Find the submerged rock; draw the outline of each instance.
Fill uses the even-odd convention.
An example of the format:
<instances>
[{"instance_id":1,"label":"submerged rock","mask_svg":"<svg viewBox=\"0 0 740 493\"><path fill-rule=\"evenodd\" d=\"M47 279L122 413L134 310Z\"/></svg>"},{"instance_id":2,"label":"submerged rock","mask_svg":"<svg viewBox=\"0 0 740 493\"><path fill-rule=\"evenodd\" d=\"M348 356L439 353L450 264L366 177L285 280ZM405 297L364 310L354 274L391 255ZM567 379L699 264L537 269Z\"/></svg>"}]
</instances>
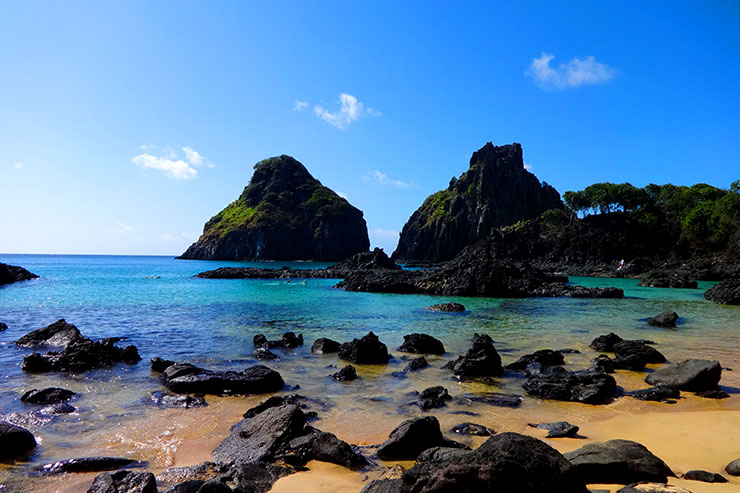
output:
<instances>
[{"instance_id":1,"label":"submerged rock","mask_svg":"<svg viewBox=\"0 0 740 493\"><path fill-rule=\"evenodd\" d=\"M715 390L721 378L722 369L718 361L694 359L689 359L666 367L649 374L645 380L648 384L655 385L661 385L665 387L682 390L692 391Z\"/></svg>"},{"instance_id":2,"label":"submerged rock","mask_svg":"<svg viewBox=\"0 0 740 493\"><path fill-rule=\"evenodd\" d=\"M466 393L457 396L457 403L464 405L469 405L474 402L492 405L499 407L518 408L522 402L522 397L518 395L493 392L484 392L480 393Z\"/></svg>"},{"instance_id":3,"label":"submerged rock","mask_svg":"<svg viewBox=\"0 0 740 493\"><path fill-rule=\"evenodd\" d=\"M420 370L429 366L428 362L424 356L420 356L411 360L410 360L409 364L404 368L403 372L411 372Z\"/></svg>"},{"instance_id":4,"label":"submerged rock","mask_svg":"<svg viewBox=\"0 0 740 493\"><path fill-rule=\"evenodd\" d=\"M736 305L740 305L740 278L736 279L728 279L711 288L704 293L704 297L709 300L719 304Z\"/></svg>"},{"instance_id":5,"label":"submerged rock","mask_svg":"<svg viewBox=\"0 0 740 493\"><path fill-rule=\"evenodd\" d=\"M64 473L82 473L108 471L116 470L128 467L148 467L148 462L124 458L108 457L84 457L64 460L46 464L36 469L37 472L43 475L52 475Z\"/></svg>"},{"instance_id":6,"label":"submerged rock","mask_svg":"<svg viewBox=\"0 0 740 493\"><path fill-rule=\"evenodd\" d=\"M668 477L676 476L663 461L654 455L645 447L637 442L626 440L611 440L604 442L590 443L579 449L565 454L565 458L571 462L574 474L578 475L585 483L620 484L629 484L641 481L651 481L665 483Z\"/></svg>"},{"instance_id":7,"label":"submerged rock","mask_svg":"<svg viewBox=\"0 0 740 493\"><path fill-rule=\"evenodd\" d=\"M571 424L565 421L560 421L558 422L534 424L528 424L532 427L548 430L547 438L583 438L578 435L579 427Z\"/></svg>"},{"instance_id":8,"label":"submerged rock","mask_svg":"<svg viewBox=\"0 0 740 493\"><path fill-rule=\"evenodd\" d=\"M21 366L22 370L30 372L64 371L79 372L112 365L118 363L134 364L141 360L137 349L133 344L121 349L114 344L121 338L105 338L100 341L92 341L88 339L78 342L73 342L60 352L50 352L43 355L39 353L33 353L25 357Z\"/></svg>"},{"instance_id":9,"label":"submerged rock","mask_svg":"<svg viewBox=\"0 0 740 493\"><path fill-rule=\"evenodd\" d=\"M355 367L351 365L347 365L339 371L333 374L332 378L338 381L343 382L348 381L352 381L358 378Z\"/></svg>"},{"instance_id":10,"label":"submerged rock","mask_svg":"<svg viewBox=\"0 0 740 493\"><path fill-rule=\"evenodd\" d=\"M20 399L23 402L35 404L51 404L65 402L69 400L77 394L70 390L54 387L42 389L43 390L33 389L28 391L23 394Z\"/></svg>"},{"instance_id":11,"label":"submerged rock","mask_svg":"<svg viewBox=\"0 0 740 493\"><path fill-rule=\"evenodd\" d=\"M710 483L727 483L728 481L726 478L719 474L701 470L690 470L683 475L683 479L690 480L705 482Z\"/></svg>"},{"instance_id":12,"label":"submerged rock","mask_svg":"<svg viewBox=\"0 0 740 493\"><path fill-rule=\"evenodd\" d=\"M612 376L601 372L588 370L571 372L558 367L549 371L531 375L522 387L529 394L539 398L580 402L590 404L601 404L607 402L611 397L616 388L616 382Z\"/></svg>"},{"instance_id":13,"label":"submerged rock","mask_svg":"<svg viewBox=\"0 0 740 493\"><path fill-rule=\"evenodd\" d=\"M8 329L8 325L6 323L0 322L0 332L2 332Z\"/></svg>"},{"instance_id":14,"label":"submerged rock","mask_svg":"<svg viewBox=\"0 0 740 493\"><path fill-rule=\"evenodd\" d=\"M155 357L150 359L151 369L154 372L161 373L165 371L169 367L176 363L170 360L166 360L159 357Z\"/></svg>"},{"instance_id":15,"label":"submerged rock","mask_svg":"<svg viewBox=\"0 0 740 493\"><path fill-rule=\"evenodd\" d=\"M160 407L177 407L189 409L196 407L205 407L208 405L205 399L201 396L193 396L187 395L171 394L159 391L155 391L150 394L149 398L151 402Z\"/></svg>"},{"instance_id":16,"label":"submerged rock","mask_svg":"<svg viewBox=\"0 0 740 493\"><path fill-rule=\"evenodd\" d=\"M543 366L555 366L564 364L563 353L549 349L544 349L531 354L524 355L515 362L505 366L505 368L510 370L523 371L532 363L538 363Z\"/></svg>"},{"instance_id":17,"label":"submerged rock","mask_svg":"<svg viewBox=\"0 0 740 493\"><path fill-rule=\"evenodd\" d=\"M28 280L40 277L39 276L30 272L22 267L9 265L8 264L0 263L0 286Z\"/></svg>"},{"instance_id":18,"label":"submerged rock","mask_svg":"<svg viewBox=\"0 0 740 493\"><path fill-rule=\"evenodd\" d=\"M381 364L386 363L390 358L386 345L381 342L373 332L371 332L359 339L353 339L352 341L341 344L338 352L339 358L358 364Z\"/></svg>"},{"instance_id":19,"label":"submerged rock","mask_svg":"<svg viewBox=\"0 0 740 493\"><path fill-rule=\"evenodd\" d=\"M426 308L431 311L444 312L456 312L460 313L465 311L465 306L459 303L453 302L447 302L449 303L436 304Z\"/></svg>"},{"instance_id":20,"label":"submerged rock","mask_svg":"<svg viewBox=\"0 0 740 493\"><path fill-rule=\"evenodd\" d=\"M464 422L453 427L450 432L462 435L479 436L490 436L496 432L492 429L480 424L468 422Z\"/></svg>"},{"instance_id":21,"label":"submerged rock","mask_svg":"<svg viewBox=\"0 0 740 493\"><path fill-rule=\"evenodd\" d=\"M404 343L397 349L400 351L409 353L424 354L430 354L441 355L445 353L445 349L441 341L429 335L420 333L412 333L414 334L404 335Z\"/></svg>"},{"instance_id":22,"label":"submerged rock","mask_svg":"<svg viewBox=\"0 0 740 493\"><path fill-rule=\"evenodd\" d=\"M191 394L257 394L278 391L283 388L284 382L279 373L262 365L251 366L240 372L232 371L213 371L200 368L185 363L180 363L169 367L164 372L164 385L173 392Z\"/></svg>"},{"instance_id":23,"label":"submerged rock","mask_svg":"<svg viewBox=\"0 0 740 493\"><path fill-rule=\"evenodd\" d=\"M0 420L0 459L12 459L27 456L36 446L36 441L34 435L29 431L24 428Z\"/></svg>"},{"instance_id":24,"label":"submerged rock","mask_svg":"<svg viewBox=\"0 0 740 493\"><path fill-rule=\"evenodd\" d=\"M273 360L278 359L278 356L265 347L258 347L253 353L253 357L258 360Z\"/></svg>"},{"instance_id":25,"label":"submerged rock","mask_svg":"<svg viewBox=\"0 0 740 493\"><path fill-rule=\"evenodd\" d=\"M613 349L615 356L615 366L619 368L638 371L644 369L646 364L657 363L664 363L666 359L663 354L654 348L647 345L639 341L622 341L614 344Z\"/></svg>"},{"instance_id":26,"label":"submerged rock","mask_svg":"<svg viewBox=\"0 0 740 493\"><path fill-rule=\"evenodd\" d=\"M89 340L82 335L77 327L66 322L65 319L60 319L46 327L34 330L15 341L16 345L24 347L41 347L45 346L65 348L71 344L77 342L83 342Z\"/></svg>"},{"instance_id":27,"label":"submerged rock","mask_svg":"<svg viewBox=\"0 0 740 493\"><path fill-rule=\"evenodd\" d=\"M659 386L628 392L625 394L634 398L645 401L669 401L680 398L680 390Z\"/></svg>"},{"instance_id":28,"label":"submerged rock","mask_svg":"<svg viewBox=\"0 0 740 493\"><path fill-rule=\"evenodd\" d=\"M468 351L465 356L460 356L457 360L447 363L443 368L452 370L455 375L461 377L495 376L499 376L503 374L503 368L501 364L501 359L493 344L492 338L484 334L482 335L476 333L473 337L473 342L472 346Z\"/></svg>"},{"instance_id":29,"label":"submerged rock","mask_svg":"<svg viewBox=\"0 0 740 493\"><path fill-rule=\"evenodd\" d=\"M144 472L135 472L127 470L120 470L113 472L106 472L96 476L92 484L87 493L157 493L157 486L155 477L152 473Z\"/></svg>"},{"instance_id":30,"label":"submerged rock","mask_svg":"<svg viewBox=\"0 0 740 493\"><path fill-rule=\"evenodd\" d=\"M649 325L660 327L675 327L677 321L679 317L677 313L672 311L665 311L648 320Z\"/></svg>"},{"instance_id":31,"label":"submerged rock","mask_svg":"<svg viewBox=\"0 0 740 493\"><path fill-rule=\"evenodd\" d=\"M461 448L459 443L443 438L438 420L433 415L404 421L390 433L389 437L377 450L378 457L384 460L414 460L423 451L433 447L446 447Z\"/></svg>"},{"instance_id":32,"label":"submerged rock","mask_svg":"<svg viewBox=\"0 0 740 493\"><path fill-rule=\"evenodd\" d=\"M621 337L613 333L608 334L599 336L592 341L590 345L591 348L597 351L606 352L614 352L614 345L624 340Z\"/></svg>"},{"instance_id":33,"label":"submerged rock","mask_svg":"<svg viewBox=\"0 0 740 493\"><path fill-rule=\"evenodd\" d=\"M419 399L415 402L422 410L426 410L438 408L446 406L446 402L453 399L448 393L447 389L441 386L434 386L426 389L419 393Z\"/></svg>"},{"instance_id":34,"label":"submerged rock","mask_svg":"<svg viewBox=\"0 0 740 493\"><path fill-rule=\"evenodd\" d=\"M253 342L256 348L261 348L271 349L274 348L295 348L303 345L303 338L302 334L297 335L292 332L288 332L283 334L280 340L269 340L262 334L254 335Z\"/></svg>"},{"instance_id":35,"label":"submerged rock","mask_svg":"<svg viewBox=\"0 0 740 493\"><path fill-rule=\"evenodd\" d=\"M326 338L318 338L314 343L311 348L311 352L315 354L324 354L335 353L339 351L340 343L336 341Z\"/></svg>"}]
</instances>

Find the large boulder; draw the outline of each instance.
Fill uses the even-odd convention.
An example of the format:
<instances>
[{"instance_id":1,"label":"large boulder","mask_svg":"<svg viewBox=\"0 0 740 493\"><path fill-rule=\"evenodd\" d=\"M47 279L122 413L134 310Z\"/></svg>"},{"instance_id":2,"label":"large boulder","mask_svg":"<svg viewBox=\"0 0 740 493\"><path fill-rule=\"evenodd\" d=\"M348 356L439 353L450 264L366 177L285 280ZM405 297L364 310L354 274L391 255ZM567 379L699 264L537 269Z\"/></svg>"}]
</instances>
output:
<instances>
[{"instance_id":1,"label":"large boulder","mask_svg":"<svg viewBox=\"0 0 740 493\"><path fill-rule=\"evenodd\" d=\"M134 364L141 360L137 348L131 345L121 349L115 345L121 338L105 338L100 341L94 341L87 339L77 342L72 342L60 352L50 352L45 354L33 353L25 357L21 366L22 370L29 372L42 372L53 371L76 372L85 371L97 368L110 366L117 363Z\"/></svg>"},{"instance_id":2,"label":"large boulder","mask_svg":"<svg viewBox=\"0 0 740 493\"><path fill-rule=\"evenodd\" d=\"M676 477L667 465L642 445L633 441L617 439L604 442L590 443L577 450L564 454L573 466L573 470L585 483L629 484L641 481L651 481L665 483L668 477Z\"/></svg>"},{"instance_id":3,"label":"large boulder","mask_svg":"<svg viewBox=\"0 0 740 493\"><path fill-rule=\"evenodd\" d=\"M386 363L390 358L386 345L381 342L373 332L369 332L368 334L359 339L355 338L351 342L347 342L340 345L338 355L340 358L356 364L381 364Z\"/></svg>"},{"instance_id":4,"label":"large boulder","mask_svg":"<svg viewBox=\"0 0 740 493\"><path fill-rule=\"evenodd\" d=\"M451 369L456 376L463 377L494 376L499 376L503 374L503 368L501 363L501 359L493 344L492 340L489 335L475 333L473 337L473 343L471 348L467 351L466 355L458 357L458 359L448 363L442 368Z\"/></svg>"},{"instance_id":5,"label":"large boulder","mask_svg":"<svg viewBox=\"0 0 740 493\"><path fill-rule=\"evenodd\" d=\"M740 278L736 279L728 279L711 288L704 293L704 297L708 300L721 304L734 305L740 305Z\"/></svg>"},{"instance_id":6,"label":"large boulder","mask_svg":"<svg viewBox=\"0 0 740 493\"><path fill-rule=\"evenodd\" d=\"M34 330L15 341L16 345L24 347L41 347L45 346L65 348L71 344L77 342L81 342L89 340L82 335L77 327L66 322L65 319L61 319L46 327Z\"/></svg>"},{"instance_id":7,"label":"large boulder","mask_svg":"<svg viewBox=\"0 0 740 493\"><path fill-rule=\"evenodd\" d=\"M40 390L36 389L29 390L22 395L20 399L23 402L34 404L53 404L68 401L77 394L70 390L54 387L53 387Z\"/></svg>"},{"instance_id":8,"label":"large boulder","mask_svg":"<svg viewBox=\"0 0 740 493\"><path fill-rule=\"evenodd\" d=\"M28 455L36 446L36 441L34 435L29 431L24 428L6 422L0 421L0 459L12 459Z\"/></svg>"},{"instance_id":9,"label":"large boulder","mask_svg":"<svg viewBox=\"0 0 740 493\"><path fill-rule=\"evenodd\" d=\"M506 365L506 369L510 370L523 371L532 363L538 363L543 366L555 366L564 364L564 358L562 353L548 349L543 350L539 350L534 353L525 355L519 358L516 362Z\"/></svg>"},{"instance_id":10,"label":"large boulder","mask_svg":"<svg viewBox=\"0 0 740 493\"><path fill-rule=\"evenodd\" d=\"M280 340L268 340L263 334L259 334L253 337L253 342L256 348L261 348L271 349L274 348L295 348L303 345L303 338L302 334L297 335L291 331L283 334Z\"/></svg>"},{"instance_id":11,"label":"large boulder","mask_svg":"<svg viewBox=\"0 0 740 493\"><path fill-rule=\"evenodd\" d=\"M29 280L34 278L38 278L39 276L30 272L22 267L9 265L8 264L0 263L0 286L10 284L21 281Z\"/></svg>"},{"instance_id":12,"label":"large boulder","mask_svg":"<svg viewBox=\"0 0 740 493\"><path fill-rule=\"evenodd\" d=\"M663 368L647 375L645 380L648 384L682 390L693 391L697 391L712 390L716 389L721 378L722 369L718 361L695 359L689 359Z\"/></svg>"},{"instance_id":13,"label":"large boulder","mask_svg":"<svg viewBox=\"0 0 740 493\"><path fill-rule=\"evenodd\" d=\"M653 326L662 327L675 327L677 321L679 317L677 313L673 311L665 311L653 317L649 318L648 323Z\"/></svg>"},{"instance_id":14,"label":"large boulder","mask_svg":"<svg viewBox=\"0 0 740 493\"><path fill-rule=\"evenodd\" d=\"M46 464L36 469L41 475L52 475L64 473L82 473L108 471L116 470L128 467L145 467L149 464L144 461L138 461L133 459L113 457L85 457L64 460Z\"/></svg>"},{"instance_id":15,"label":"large boulder","mask_svg":"<svg viewBox=\"0 0 740 493\"><path fill-rule=\"evenodd\" d=\"M403 473L401 479L374 480L363 489L362 493L412 493L453 492L470 493L487 491L498 492L537 493L547 492L570 493L588 493L584 483L574 475L570 464L560 453L540 440L515 433L506 432L491 437L477 449L471 452L459 450L430 449L420 455L415 466Z\"/></svg>"},{"instance_id":16,"label":"large boulder","mask_svg":"<svg viewBox=\"0 0 740 493\"><path fill-rule=\"evenodd\" d=\"M592 341L590 345L591 348L597 351L606 352L613 352L615 344L624 341L621 337L613 333L608 334L599 336Z\"/></svg>"},{"instance_id":17,"label":"large boulder","mask_svg":"<svg viewBox=\"0 0 740 493\"><path fill-rule=\"evenodd\" d=\"M496 146L489 142L473 154L470 160L470 169L457 179L453 178L448 188L429 196L403 227L397 248L391 257L395 260L406 262L437 262L450 260L465 247L489 235L494 228L513 224L524 219L536 218L546 210L563 208L558 192L552 187L541 183L525 168L520 144Z\"/></svg>"},{"instance_id":18,"label":"large boulder","mask_svg":"<svg viewBox=\"0 0 740 493\"><path fill-rule=\"evenodd\" d=\"M523 385L524 390L530 395L545 399L580 402L588 404L600 404L608 402L616 389L616 381L611 375L597 371L569 371L557 367L551 370L530 374L528 379Z\"/></svg>"},{"instance_id":19,"label":"large boulder","mask_svg":"<svg viewBox=\"0 0 740 493\"><path fill-rule=\"evenodd\" d=\"M370 245L365 221L362 212L314 178L301 163L286 154L257 162L249 184L238 198L206 223L201 237L182 254L183 259L231 260L257 259L262 260L307 260L338 261L368 250Z\"/></svg>"},{"instance_id":20,"label":"large boulder","mask_svg":"<svg viewBox=\"0 0 740 493\"><path fill-rule=\"evenodd\" d=\"M644 369L646 364L663 363L667 360L662 353L650 346L639 341L622 341L614 344L613 349L615 356L615 366L619 368L638 371Z\"/></svg>"},{"instance_id":21,"label":"large boulder","mask_svg":"<svg viewBox=\"0 0 740 493\"><path fill-rule=\"evenodd\" d=\"M413 333L408 335L404 335L404 343L397 349L400 351L409 353L424 354L435 354L439 355L444 354L445 350L443 343L439 340L429 335L420 333Z\"/></svg>"},{"instance_id":22,"label":"large boulder","mask_svg":"<svg viewBox=\"0 0 740 493\"><path fill-rule=\"evenodd\" d=\"M422 452L433 447L461 447L455 442L444 438L441 432L439 423L436 417L428 416L404 421L391 432L388 439L378 448L377 453L378 457L384 460L414 460Z\"/></svg>"},{"instance_id":23,"label":"large boulder","mask_svg":"<svg viewBox=\"0 0 740 493\"><path fill-rule=\"evenodd\" d=\"M311 348L311 352L315 354L324 354L335 353L339 351L340 343L328 338L318 338L313 344Z\"/></svg>"},{"instance_id":24,"label":"large boulder","mask_svg":"<svg viewBox=\"0 0 740 493\"><path fill-rule=\"evenodd\" d=\"M144 472L135 472L127 470L118 470L120 471L102 473L95 478L87 493L157 493L157 486L155 477L152 473Z\"/></svg>"},{"instance_id":25,"label":"large boulder","mask_svg":"<svg viewBox=\"0 0 740 493\"><path fill-rule=\"evenodd\" d=\"M190 394L215 394L219 395L226 394L258 394L278 391L283 388L284 382L280 374L276 371L261 365L251 366L240 372L232 371L213 371L200 368L184 363L179 363L168 367L163 374L164 385L172 392Z\"/></svg>"}]
</instances>

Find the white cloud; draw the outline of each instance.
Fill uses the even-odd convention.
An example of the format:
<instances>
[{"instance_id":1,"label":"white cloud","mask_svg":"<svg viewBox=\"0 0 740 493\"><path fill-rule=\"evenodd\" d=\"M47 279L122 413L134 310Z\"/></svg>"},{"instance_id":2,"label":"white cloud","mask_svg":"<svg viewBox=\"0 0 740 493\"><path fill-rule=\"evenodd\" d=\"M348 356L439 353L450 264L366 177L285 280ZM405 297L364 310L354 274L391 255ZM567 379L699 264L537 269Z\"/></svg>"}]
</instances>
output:
<instances>
[{"instance_id":1,"label":"white cloud","mask_svg":"<svg viewBox=\"0 0 740 493\"><path fill-rule=\"evenodd\" d=\"M397 188L410 189L419 189L418 185L391 178L386 174L377 170L375 170L370 173L362 176L362 180L367 183L384 186L392 186Z\"/></svg>"},{"instance_id":2,"label":"white cloud","mask_svg":"<svg viewBox=\"0 0 740 493\"><path fill-rule=\"evenodd\" d=\"M151 144L145 144L140 146L139 145L139 149L143 151L151 151L156 149L156 146L155 146Z\"/></svg>"},{"instance_id":3,"label":"white cloud","mask_svg":"<svg viewBox=\"0 0 740 493\"><path fill-rule=\"evenodd\" d=\"M523 166L525 170L530 171L533 169L532 166L526 163L525 162Z\"/></svg>"},{"instance_id":4,"label":"white cloud","mask_svg":"<svg viewBox=\"0 0 740 493\"><path fill-rule=\"evenodd\" d=\"M177 239L177 236L167 233L163 233L158 236L158 239L163 240L173 240Z\"/></svg>"},{"instance_id":5,"label":"white cloud","mask_svg":"<svg viewBox=\"0 0 740 493\"><path fill-rule=\"evenodd\" d=\"M397 240L399 236L399 231L388 229L373 229L369 231L371 236L380 238L389 239L393 239Z\"/></svg>"},{"instance_id":6,"label":"white cloud","mask_svg":"<svg viewBox=\"0 0 740 493\"><path fill-rule=\"evenodd\" d=\"M16 162L15 164L14 162L14 168L18 170L19 170L24 167L24 163L20 162Z\"/></svg>"},{"instance_id":7,"label":"white cloud","mask_svg":"<svg viewBox=\"0 0 740 493\"><path fill-rule=\"evenodd\" d=\"M132 163L140 167L164 171L166 176L176 179L190 179L197 177L197 171L186 162L182 160L175 160L162 156L155 156L148 153L145 153L134 156L131 160Z\"/></svg>"},{"instance_id":8,"label":"white cloud","mask_svg":"<svg viewBox=\"0 0 740 493\"><path fill-rule=\"evenodd\" d=\"M340 129L344 129L351 123L359 119L364 115L379 116L380 112L372 108L367 107L354 96L346 93L341 93L339 97L340 103L340 107L338 111L332 112L320 105L315 105L313 109L315 116Z\"/></svg>"},{"instance_id":9,"label":"white cloud","mask_svg":"<svg viewBox=\"0 0 740 493\"><path fill-rule=\"evenodd\" d=\"M560 64L557 68L550 67L550 63L554 55L543 52L541 56L533 59L525 74L534 80L541 88L551 90L563 90L567 88L606 82L615 76L616 70L608 65L596 61L592 55L581 59L576 57L564 64Z\"/></svg>"},{"instance_id":10,"label":"white cloud","mask_svg":"<svg viewBox=\"0 0 740 493\"><path fill-rule=\"evenodd\" d=\"M335 191L337 195L346 200L348 200L348 195L343 192L336 190L338 191Z\"/></svg>"},{"instance_id":11,"label":"white cloud","mask_svg":"<svg viewBox=\"0 0 740 493\"><path fill-rule=\"evenodd\" d=\"M190 164L195 166L199 166L205 162L205 158L190 146L186 146L182 148L186 155L186 159Z\"/></svg>"},{"instance_id":12,"label":"white cloud","mask_svg":"<svg viewBox=\"0 0 740 493\"><path fill-rule=\"evenodd\" d=\"M186 232L182 232L181 235L181 237L189 239L197 239L199 236L199 234L195 232L189 232L191 233Z\"/></svg>"},{"instance_id":13,"label":"white cloud","mask_svg":"<svg viewBox=\"0 0 740 493\"><path fill-rule=\"evenodd\" d=\"M115 221L114 224L116 227L114 231L121 234L129 232L134 230L134 228L124 223L119 221Z\"/></svg>"},{"instance_id":14,"label":"white cloud","mask_svg":"<svg viewBox=\"0 0 740 493\"><path fill-rule=\"evenodd\" d=\"M302 111L309 107L309 103L305 101L295 100L293 107L293 111Z\"/></svg>"}]
</instances>

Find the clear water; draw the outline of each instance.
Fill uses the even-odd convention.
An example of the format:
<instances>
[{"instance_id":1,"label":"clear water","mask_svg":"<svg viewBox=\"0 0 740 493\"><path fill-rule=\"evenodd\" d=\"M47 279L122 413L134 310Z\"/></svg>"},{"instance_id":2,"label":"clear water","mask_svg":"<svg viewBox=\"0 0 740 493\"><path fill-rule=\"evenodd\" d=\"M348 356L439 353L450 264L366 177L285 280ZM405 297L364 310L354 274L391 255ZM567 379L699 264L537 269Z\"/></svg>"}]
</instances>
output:
<instances>
[{"instance_id":1,"label":"clear water","mask_svg":"<svg viewBox=\"0 0 740 493\"><path fill-rule=\"evenodd\" d=\"M361 385L341 385L327 378L330 365L340 364L335 355L317 356L310 354L311 343L320 336L345 341L374 330L392 351L402 343L404 334L421 331L442 339L448 352L442 360L447 360L466 350L473 332L486 332L493 337L505 363L533 349L573 347L585 353L569 357L569 364L586 366L593 355L586 349L593 337L613 330L626 338L654 339L669 359L712 357L731 367L737 363L740 344L740 308L718 306L703 299L703 291L712 285L701 282L698 290L642 288L632 279L570 278L573 283L589 286L616 286L625 290L625 300L537 299L494 299L351 293L334 288L336 280L310 280L306 283L263 280L211 280L192 277L199 272L225 265L262 265L232 262L183 261L167 257L0 255L0 261L29 269L41 278L0 288L0 320L10 327L0 334L0 411L5 419L28 427L42 442L29 464L6 465L0 472L0 482L25 479L30 466L74 456L98 454L129 455L149 460L156 469L174 463L174 450L186 440L181 436L139 437L138 442L126 438L145 420L173 416L145 402L148 392L161 389L157 376L150 373L148 359L157 356L211 368L240 370L254 363L252 337L261 332L272 340L287 331L302 332L306 343L301 349L280 352L281 360L266 364L280 371L288 385L299 384L303 394L320 397L332 405L327 423L352 420L368 423L381 416L398 421L408 391L442 383L456 391L491 390L522 393L520 379L506 378L490 389L451 382L448 373L438 369L443 361L431 360L433 367L405 380L389 376L406 365L400 352L387 366L360 368ZM11 342L29 331L50 324L61 317L74 324L88 337L121 336L137 346L143 360L139 363L79 374L26 374L19 369L23 356L31 351L18 348ZM29 412L36 409L18 401L22 391L49 386L62 386L85 394L75 402L79 413L52 418L30 417ZM648 326L645 319L669 308L681 316L677 330L658 329ZM447 300L463 303L469 311L461 315L430 312L424 308ZM389 432L372 430L344 439L371 440ZM328 264L275 262L268 265L313 268ZM547 406L531 399L524 407ZM182 413L214 412L188 409ZM384 399L368 401L375 395Z\"/></svg>"}]
</instances>

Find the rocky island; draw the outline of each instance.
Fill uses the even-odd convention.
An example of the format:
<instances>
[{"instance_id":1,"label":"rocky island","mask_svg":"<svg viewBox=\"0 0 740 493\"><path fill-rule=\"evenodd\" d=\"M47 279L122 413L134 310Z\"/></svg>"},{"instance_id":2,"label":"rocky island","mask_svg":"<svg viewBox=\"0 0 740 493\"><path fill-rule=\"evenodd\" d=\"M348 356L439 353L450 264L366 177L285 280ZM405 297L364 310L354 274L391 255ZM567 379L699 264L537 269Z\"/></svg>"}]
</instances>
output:
<instances>
[{"instance_id":1,"label":"rocky island","mask_svg":"<svg viewBox=\"0 0 740 493\"><path fill-rule=\"evenodd\" d=\"M22 267L0 263L0 286L22 281L38 278L39 276L30 272Z\"/></svg>"},{"instance_id":2,"label":"rocky island","mask_svg":"<svg viewBox=\"0 0 740 493\"><path fill-rule=\"evenodd\" d=\"M200 238L178 258L185 259L220 260L295 260L340 261L352 255L370 249L367 228L362 212L314 178L300 162L286 154L257 162L249 184L237 199L208 221Z\"/></svg>"}]
</instances>

